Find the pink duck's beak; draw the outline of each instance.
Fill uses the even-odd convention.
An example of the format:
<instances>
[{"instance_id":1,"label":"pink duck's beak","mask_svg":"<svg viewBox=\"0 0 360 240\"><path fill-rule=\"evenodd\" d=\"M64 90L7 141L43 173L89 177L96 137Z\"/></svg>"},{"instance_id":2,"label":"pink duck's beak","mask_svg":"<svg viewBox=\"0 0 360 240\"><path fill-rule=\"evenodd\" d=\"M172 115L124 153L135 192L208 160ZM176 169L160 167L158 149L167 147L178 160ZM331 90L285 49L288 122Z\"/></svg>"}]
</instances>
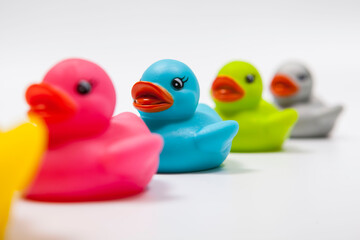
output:
<instances>
[{"instance_id":1,"label":"pink duck's beak","mask_svg":"<svg viewBox=\"0 0 360 240\"><path fill-rule=\"evenodd\" d=\"M58 122L68 118L74 115L77 110L77 107L75 102L68 94L63 91L48 84L43 83L31 85L26 92L26 100L30 107L29 114L34 114L38 115L43 118L47 122Z\"/></svg>"}]
</instances>

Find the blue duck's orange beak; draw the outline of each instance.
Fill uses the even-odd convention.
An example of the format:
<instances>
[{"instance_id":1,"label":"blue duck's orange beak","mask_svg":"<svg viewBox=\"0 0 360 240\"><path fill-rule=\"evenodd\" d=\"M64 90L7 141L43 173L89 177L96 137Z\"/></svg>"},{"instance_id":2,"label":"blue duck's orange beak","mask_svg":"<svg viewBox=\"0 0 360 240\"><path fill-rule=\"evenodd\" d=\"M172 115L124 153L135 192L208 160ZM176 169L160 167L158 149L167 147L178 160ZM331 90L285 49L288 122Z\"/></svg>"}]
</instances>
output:
<instances>
[{"instance_id":1,"label":"blue duck's orange beak","mask_svg":"<svg viewBox=\"0 0 360 240\"><path fill-rule=\"evenodd\" d=\"M76 104L72 98L67 94L63 91L45 83L39 84L34 84L29 87L26 92L26 100L30 107L29 114L35 114L43 118L47 122L55 122L62 121L74 115L77 110Z\"/></svg>"},{"instance_id":2,"label":"blue duck's orange beak","mask_svg":"<svg viewBox=\"0 0 360 240\"><path fill-rule=\"evenodd\" d=\"M243 98L245 94L245 92L242 87L238 85L235 80L230 77L226 76L218 76L214 81L212 85L211 91L212 95L216 100L224 102L233 102L239 100Z\"/></svg>"},{"instance_id":3,"label":"blue duck's orange beak","mask_svg":"<svg viewBox=\"0 0 360 240\"><path fill-rule=\"evenodd\" d=\"M299 89L295 82L289 77L285 75L281 74L277 74L273 79L270 87L273 94L278 97L288 97L293 95L298 92L298 88Z\"/></svg>"},{"instance_id":4,"label":"blue duck's orange beak","mask_svg":"<svg viewBox=\"0 0 360 240\"><path fill-rule=\"evenodd\" d=\"M135 83L131 90L133 100L134 100L133 104L136 109L140 111L145 112L151 113L164 111L169 108L173 105L174 101L170 93L164 88L151 82L140 81Z\"/></svg>"}]
</instances>

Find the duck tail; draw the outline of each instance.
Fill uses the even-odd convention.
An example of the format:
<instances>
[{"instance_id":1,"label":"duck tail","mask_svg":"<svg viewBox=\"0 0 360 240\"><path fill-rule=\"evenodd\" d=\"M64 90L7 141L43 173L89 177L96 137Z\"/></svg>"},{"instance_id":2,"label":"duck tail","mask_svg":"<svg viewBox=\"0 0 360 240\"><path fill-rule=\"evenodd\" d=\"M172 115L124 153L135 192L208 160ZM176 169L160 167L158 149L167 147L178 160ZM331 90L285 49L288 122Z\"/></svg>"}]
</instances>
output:
<instances>
[{"instance_id":1,"label":"duck tail","mask_svg":"<svg viewBox=\"0 0 360 240\"><path fill-rule=\"evenodd\" d=\"M330 118L334 118L335 119L343 110L343 106L337 105L338 106L331 107L325 110L322 114Z\"/></svg>"}]
</instances>

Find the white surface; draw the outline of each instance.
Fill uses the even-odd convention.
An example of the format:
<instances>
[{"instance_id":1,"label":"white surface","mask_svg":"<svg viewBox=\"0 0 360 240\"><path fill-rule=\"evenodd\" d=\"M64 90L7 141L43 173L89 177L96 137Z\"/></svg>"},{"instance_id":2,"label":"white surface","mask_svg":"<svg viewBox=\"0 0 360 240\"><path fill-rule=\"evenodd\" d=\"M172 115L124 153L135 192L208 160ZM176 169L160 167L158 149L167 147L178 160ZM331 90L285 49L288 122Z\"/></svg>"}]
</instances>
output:
<instances>
[{"instance_id":1,"label":"white surface","mask_svg":"<svg viewBox=\"0 0 360 240\"><path fill-rule=\"evenodd\" d=\"M265 98L269 98L267 86L280 63L288 59L300 59L310 66L315 77L317 95L329 103L343 103L346 108L331 140L289 141L284 152L276 153L231 155L222 169L206 173L177 175L157 175L146 193L130 199L105 203L60 205L19 202L15 205L9 233L9 239L28 240L125 239L234 239L279 240L338 239L355 240L360 239L360 190L359 121L360 113L359 108L360 2L356 0L328 1L315 0L291 1L241 0L197 1L192 0L170 1L153 0L123 1L114 0L92 1L67 0L57 1L0 0L0 125L6 127L23 118L28 107L24 100L24 91L30 83L39 82L47 70L59 60L69 57L82 57L95 61L105 68L114 81L118 97L116 112L133 111L130 89L149 65L155 61L164 58L174 58L185 62L193 69L199 80L202 91L201 102L212 104L208 93L211 83L220 67L229 60L240 59L252 61L263 76Z\"/></svg>"},{"instance_id":2,"label":"white surface","mask_svg":"<svg viewBox=\"0 0 360 240\"><path fill-rule=\"evenodd\" d=\"M173 240L194 239L229 239L302 240L306 239L327 240L360 240L360 207L360 183L359 179L360 157L359 151L354 151L359 145L360 139L344 138L325 140L293 140L288 143L285 152L257 154L232 154L225 163L223 168L195 174L157 175L150 185L148 191L141 195L127 199L104 203L70 204L43 204L21 201L16 203L9 231L10 240L60 240L124 239L128 240L139 239Z\"/></svg>"}]
</instances>

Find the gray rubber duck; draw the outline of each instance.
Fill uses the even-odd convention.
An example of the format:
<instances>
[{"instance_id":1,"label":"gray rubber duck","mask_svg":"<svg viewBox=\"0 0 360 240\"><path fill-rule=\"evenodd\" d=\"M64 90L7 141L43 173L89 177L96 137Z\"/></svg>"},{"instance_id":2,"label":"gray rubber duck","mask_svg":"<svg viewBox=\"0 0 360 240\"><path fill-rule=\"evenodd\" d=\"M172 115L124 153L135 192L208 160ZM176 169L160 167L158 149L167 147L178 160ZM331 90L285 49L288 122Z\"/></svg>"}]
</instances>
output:
<instances>
[{"instance_id":1,"label":"gray rubber duck","mask_svg":"<svg viewBox=\"0 0 360 240\"><path fill-rule=\"evenodd\" d=\"M339 105L331 107L327 106L312 95L313 81L312 77L308 69L302 64L295 62L288 62L280 66L272 81L270 87L276 103L281 108L293 108L298 111L299 118L291 133L291 137L298 138L306 138L327 137L333 128L337 118L344 108Z\"/></svg>"}]
</instances>

